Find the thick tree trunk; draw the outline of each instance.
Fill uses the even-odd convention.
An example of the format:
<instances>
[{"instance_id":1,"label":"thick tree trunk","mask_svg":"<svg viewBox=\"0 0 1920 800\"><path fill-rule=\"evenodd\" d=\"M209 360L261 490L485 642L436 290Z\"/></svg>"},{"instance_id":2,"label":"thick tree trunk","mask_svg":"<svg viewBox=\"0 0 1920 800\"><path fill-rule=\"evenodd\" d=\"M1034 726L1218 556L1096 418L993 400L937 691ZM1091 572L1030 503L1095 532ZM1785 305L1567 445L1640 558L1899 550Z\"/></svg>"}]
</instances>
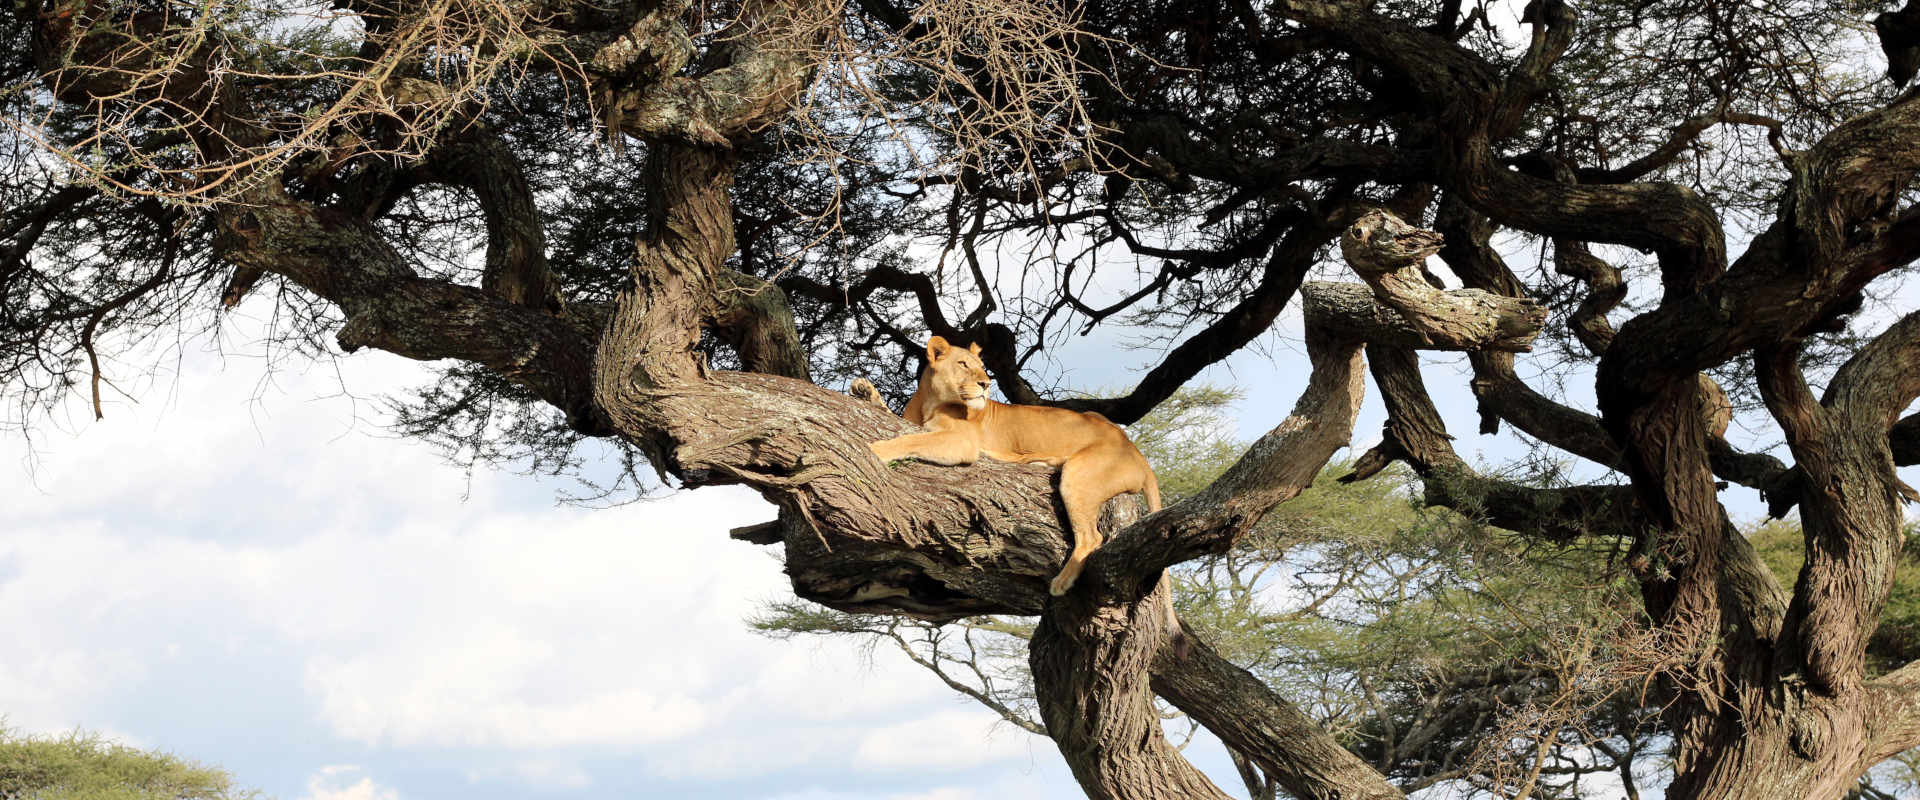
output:
<instances>
[{"instance_id":1,"label":"thick tree trunk","mask_svg":"<svg viewBox=\"0 0 1920 800\"><path fill-rule=\"evenodd\" d=\"M1690 717L1694 723L1685 730L1687 762L1676 764L1676 778L1667 790L1668 798L1752 798L1756 800L1816 800L1841 798L1854 785L1861 771L1867 740L1861 714L1834 700L1808 700L1804 692L1784 687L1744 689L1734 706L1722 706L1717 713L1696 711Z\"/></svg>"},{"instance_id":2,"label":"thick tree trunk","mask_svg":"<svg viewBox=\"0 0 1920 800\"><path fill-rule=\"evenodd\" d=\"M1149 667L1168 634L1168 594L1164 580L1151 594L1133 603L1099 603L1086 591L1055 599L1044 612L1031 640L1029 657L1040 713L1052 737L1088 796L1097 800L1198 800L1228 797L1193 766L1166 740L1150 683Z\"/></svg>"},{"instance_id":3,"label":"thick tree trunk","mask_svg":"<svg viewBox=\"0 0 1920 800\"><path fill-rule=\"evenodd\" d=\"M1731 704L1713 696L1686 697L1692 707L1676 742L1677 776L1670 794L1688 797L1840 797L1857 776L1887 755L1883 735L1873 729L1885 710L1874 707L1889 694L1867 684L1864 648L1883 606L1904 537L1901 499L1915 496L1894 474L1887 429L1920 389L1920 316L1904 318L1844 365L1832 379L1825 400L1816 400L1800 376L1795 345L1767 349L1755 362L1762 395L1783 429L1806 480L1800 500L1807 558L1777 636L1770 642L1731 649L1725 664L1732 681Z\"/></svg>"}]
</instances>

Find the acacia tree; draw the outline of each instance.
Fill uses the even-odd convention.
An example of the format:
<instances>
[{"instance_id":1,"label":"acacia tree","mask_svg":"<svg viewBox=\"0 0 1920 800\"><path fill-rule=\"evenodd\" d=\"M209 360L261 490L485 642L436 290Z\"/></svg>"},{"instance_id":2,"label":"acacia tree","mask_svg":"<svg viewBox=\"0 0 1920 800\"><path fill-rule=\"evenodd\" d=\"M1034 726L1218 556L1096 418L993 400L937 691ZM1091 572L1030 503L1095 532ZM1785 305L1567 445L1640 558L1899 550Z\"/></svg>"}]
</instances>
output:
<instances>
[{"instance_id":1,"label":"acacia tree","mask_svg":"<svg viewBox=\"0 0 1920 800\"><path fill-rule=\"evenodd\" d=\"M1095 797L1218 797L1161 735L1151 695L1180 707L1297 797L1392 797L1399 791L1272 689L1207 646L1170 647L1161 571L1228 547L1307 482L1349 437L1366 351L1391 420L1360 474L1403 459L1422 477L1426 498L1538 538L1617 537L1641 592L1674 753L1673 797L1831 797L1880 760L1920 742L1920 665L1871 676L1864 655L1900 551L1904 464L1920 422L1897 418L1920 391L1920 318L1858 314L1920 250L1920 207L1909 204L1920 153L1920 104L1868 68L1867 7L1786 0L1620 0L1574 5L1330 0L854 3L517 0L250 2L27 0L9 6L5 104L11 150L0 268L0 350L22 425L73 386L99 401L105 343L204 321L266 284L288 342L451 362L399 422L475 457L566 458L580 438L611 438L681 485L748 484L781 508L779 520L737 535L784 548L797 595L843 611L951 619L980 614L1038 615L1029 655L1040 714L1081 784ZM950 469L877 463L864 444L905 430L896 418L810 383L877 367L897 395L921 331L979 344L1004 396L1136 420L1207 366L1255 341L1298 296L1314 368L1293 414L1201 493L1113 533L1071 595L1049 600L1043 587L1067 550L1044 469L1002 463ZM1542 490L1480 476L1455 454L1417 368L1419 349L1467 350L1484 432L1508 426L1627 480ZM1146 326L1168 346L1127 394L1087 398L1038 386L1041 356L1070 331L1119 321ZM1762 490L1776 511L1799 507L1807 562L1790 591L1772 578L1720 505L1721 480ZM1549 314L1568 324L1547 326L1548 364L1594 367L1594 413L1522 382L1515 364ZM1873 20L1893 85L1912 78L1918 13L1908 7ZM1724 437L1733 409L1765 407L1795 463L1735 448ZM1367 287L1303 283L1335 241ZM1422 263L1435 252L1469 290L1441 293ZM1515 271L1505 255L1534 240L1553 257ZM910 257L915 235L932 237L935 264Z\"/></svg>"}]
</instances>

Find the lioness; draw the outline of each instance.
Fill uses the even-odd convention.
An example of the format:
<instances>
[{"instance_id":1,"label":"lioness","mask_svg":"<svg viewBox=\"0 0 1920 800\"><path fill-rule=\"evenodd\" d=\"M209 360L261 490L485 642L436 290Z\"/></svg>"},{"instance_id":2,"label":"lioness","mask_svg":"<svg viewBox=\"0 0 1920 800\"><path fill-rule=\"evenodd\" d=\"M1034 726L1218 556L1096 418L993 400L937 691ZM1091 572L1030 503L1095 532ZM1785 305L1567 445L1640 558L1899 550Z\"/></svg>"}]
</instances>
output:
<instances>
[{"instance_id":1,"label":"lioness","mask_svg":"<svg viewBox=\"0 0 1920 800\"><path fill-rule=\"evenodd\" d=\"M1119 427L1098 414L1047 407L1003 404L988 398L989 380L978 356L979 344L963 349L951 346L942 336L932 336L927 343L927 365L903 415L910 422L923 425L926 431L869 444L871 450L884 461L911 457L942 465L968 465L983 455L1000 461L1044 463L1061 467L1059 485L1075 544L1066 564L1050 584L1054 596L1064 595L1075 583L1089 554L1103 542L1097 523L1101 507L1116 494L1143 492L1150 512L1162 508L1157 479L1143 455Z\"/></svg>"}]
</instances>

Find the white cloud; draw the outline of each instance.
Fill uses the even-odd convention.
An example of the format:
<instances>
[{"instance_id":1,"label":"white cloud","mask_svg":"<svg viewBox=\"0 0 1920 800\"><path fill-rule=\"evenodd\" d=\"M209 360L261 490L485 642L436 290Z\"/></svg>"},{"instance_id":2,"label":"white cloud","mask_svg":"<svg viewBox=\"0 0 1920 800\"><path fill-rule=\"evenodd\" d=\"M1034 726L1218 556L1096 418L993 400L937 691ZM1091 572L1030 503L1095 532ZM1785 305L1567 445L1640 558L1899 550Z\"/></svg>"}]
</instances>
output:
<instances>
[{"instance_id":1,"label":"white cloud","mask_svg":"<svg viewBox=\"0 0 1920 800\"><path fill-rule=\"evenodd\" d=\"M1047 800L1067 796L1078 796L1077 787L1069 780L1062 784L1049 783L1038 776L1009 770L1001 772L997 779L964 785L948 785L926 790L889 795L885 800Z\"/></svg>"},{"instance_id":2,"label":"white cloud","mask_svg":"<svg viewBox=\"0 0 1920 800\"><path fill-rule=\"evenodd\" d=\"M740 618L778 581L775 565L749 547L688 528L696 519L721 526L754 521L767 512L739 492L698 492L674 500L595 514L556 510L540 516L496 515L457 532L421 526L390 533L321 533L284 546L254 547L168 537L135 541L91 526L15 534L1 546L19 572L0 587L0 624L35 645L0 667L0 707L51 713L59 706L97 707L116 688L132 688L146 676L143 663L205 648L242 649L274 639L305 653L304 687L319 704L321 719L341 737L371 745L543 747L643 744L686 736L707 724L706 703L724 701L736 678L758 684L757 668L781 649L746 632ZM180 642L181 623L205 620L216 641ZM694 569L716 573L685 582Z\"/></svg>"},{"instance_id":3,"label":"white cloud","mask_svg":"<svg viewBox=\"0 0 1920 800\"><path fill-rule=\"evenodd\" d=\"M507 765L469 771L468 776L469 783L488 783L506 778L543 791L585 788L593 784L593 778L582 765L574 761L548 757L541 757L516 761Z\"/></svg>"},{"instance_id":4,"label":"white cloud","mask_svg":"<svg viewBox=\"0 0 1920 800\"><path fill-rule=\"evenodd\" d=\"M945 773L992 764L1025 766L1031 762L1035 742L1050 755L1051 743L1002 724L994 714L958 702L927 675L883 644L868 659L840 641L814 647L788 645L763 653L755 675L712 704L713 713L723 721L696 737L649 749L645 757L649 770L664 777L686 780L748 777L804 767L851 775L875 773Z\"/></svg>"},{"instance_id":5,"label":"white cloud","mask_svg":"<svg viewBox=\"0 0 1920 800\"><path fill-rule=\"evenodd\" d=\"M759 800L875 800L876 796L871 794L858 794L826 790L811 787L795 791L783 791L774 795L764 796Z\"/></svg>"},{"instance_id":6,"label":"white cloud","mask_svg":"<svg viewBox=\"0 0 1920 800\"><path fill-rule=\"evenodd\" d=\"M872 730L859 741L853 760L855 767L878 770L962 769L999 761L1021 759L1028 757L1027 744L1034 739L1023 731L1007 729L991 714L981 709L944 711L916 719L905 720Z\"/></svg>"},{"instance_id":7,"label":"white cloud","mask_svg":"<svg viewBox=\"0 0 1920 800\"><path fill-rule=\"evenodd\" d=\"M753 590L767 591L775 573L762 555L696 525L737 525L762 519L769 511L748 494L726 491L692 493L671 500L599 513L552 511L537 515L494 516L457 532L416 529L328 546L288 562L328 580L294 596L309 597L334 587L340 600L285 609L289 635L307 637L316 654L308 661L304 683L321 704L321 716L340 736L369 744L526 748L590 745L642 745L687 736L706 727L717 676L711 664L759 642L741 629Z\"/></svg>"},{"instance_id":8,"label":"white cloud","mask_svg":"<svg viewBox=\"0 0 1920 800\"><path fill-rule=\"evenodd\" d=\"M777 564L754 548L724 539L721 530L763 518L768 510L743 492L703 490L663 501L596 513L559 509L533 514L456 510L444 524L406 523L391 532L317 532L295 541L262 545L117 535L101 524L61 524L9 536L0 547L16 574L0 585L0 626L36 644L0 665L0 703L22 724L57 728L110 716L115 696L164 692L141 665L209 655L236 671L267 652L293 652L303 668L286 682L312 699L320 724L342 739L376 747L547 749L596 746L638 751L660 774L681 777L739 777L799 766L955 769L1009 757L1014 732L990 733L991 714L955 711L939 686L883 648L872 662L843 644L781 643L754 636L741 623L756 599L785 592Z\"/></svg>"},{"instance_id":9,"label":"white cloud","mask_svg":"<svg viewBox=\"0 0 1920 800\"><path fill-rule=\"evenodd\" d=\"M982 796L970 788L960 787L943 787L929 791L894 795L887 800L976 800Z\"/></svg>"},{"instance_id":10,"label":"white cloud","mask_svg":"<svg viewBox=\"0 0 1920 800\"><path fill-rule=\"evenodd\" d=\"M56 525L42 530L14 531L0 541L0 557L12 565L11 576L0 583L0 627L10 639L9 657L0 661L0 705L21 727L42 731L64 730L85 719L73 712L97 708L112 699L116 691L143 681L153 665L167 657L167 645L156 632L157 620L171 617L176 623L194 607L209 610L219 607L222 579L201 586L168 565L200 561L193 573L223 573L229 560L218 558L213 547L182 543L136 542L113 536L97 523ZM109 728L105 722L89 721L88 728Z\"/></svg>"},{"instance_id":11,"label":"white cloud","mask_svg":"<svg viewBox=\"0 0 1920 800\"><path fill-rule=\"evenodd\" d=\"M400 796L396 790L376 783L369 777L364 776L361 769L354 765L335 765L322 768L307 779L307 793L302 800L397 800Z\"/></svg>"}]
</instances>

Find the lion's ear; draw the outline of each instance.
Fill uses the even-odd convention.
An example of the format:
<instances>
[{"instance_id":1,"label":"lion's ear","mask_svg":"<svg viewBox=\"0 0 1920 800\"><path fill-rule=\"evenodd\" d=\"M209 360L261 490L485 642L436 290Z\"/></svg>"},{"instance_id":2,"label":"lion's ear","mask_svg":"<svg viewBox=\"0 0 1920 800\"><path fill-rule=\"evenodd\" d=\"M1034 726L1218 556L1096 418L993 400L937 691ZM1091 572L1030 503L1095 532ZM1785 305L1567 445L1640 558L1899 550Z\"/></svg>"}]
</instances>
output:
<instances>
[{"instance_id":1,"label":"lion's ear","mask_svg":"<svg viewBox=\"0 0 1920 800\"><path fill-rule=\"evenodd\" d=\"M969 351L973 354L977 355L980 354L982 349L980 343L976 342L969 345Z\"/></svg>"},{"instance_id":2,"label":"lion's ear","mask_svg":"<svg viewBox=\"0 0 1920 800\"><path fill-rule=\"evenodd\" d=\"M952 347L943 337L936 335L928 339L927 348L927 356L929 360L937 360L945 357Z\"/></svg>"}]
</instances>

